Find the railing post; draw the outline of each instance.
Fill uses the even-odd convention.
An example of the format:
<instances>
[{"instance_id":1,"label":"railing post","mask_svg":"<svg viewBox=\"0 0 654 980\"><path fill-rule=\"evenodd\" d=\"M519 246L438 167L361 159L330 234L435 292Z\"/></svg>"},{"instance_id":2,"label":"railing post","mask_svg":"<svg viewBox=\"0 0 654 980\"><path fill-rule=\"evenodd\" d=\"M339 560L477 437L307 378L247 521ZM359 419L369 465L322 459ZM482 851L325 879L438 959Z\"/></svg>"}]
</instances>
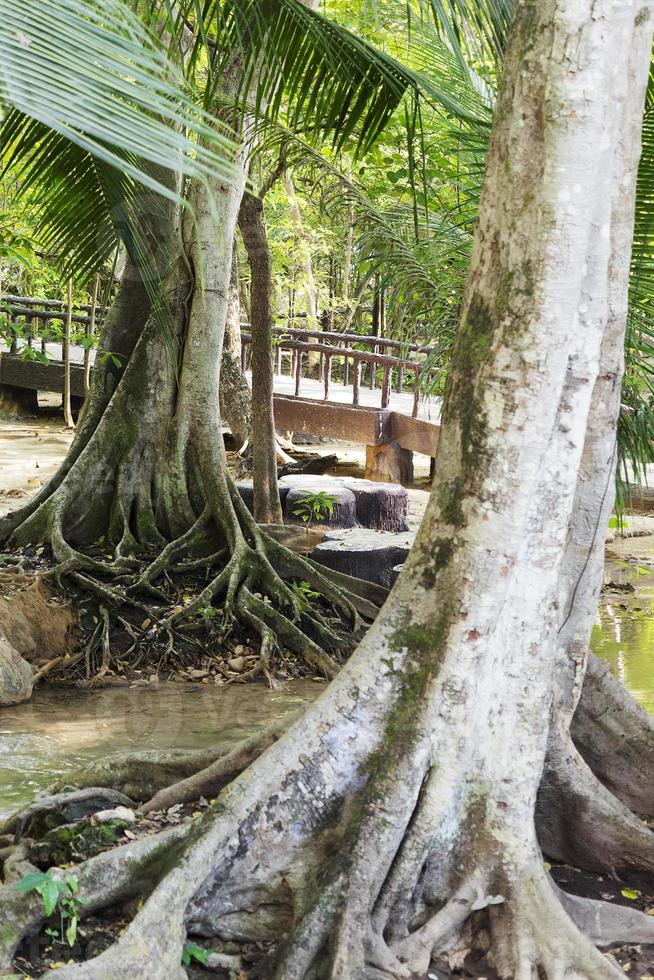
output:
<instances>
[{"instance_id":1,"label":"railing post","mask_svg":"<svg viewBox=\"0 0 654 980\"><path fill-rule=\"evenodd\" d=\"M414 385L414 394L412 416L413 418L417 418L419 409L420 391L420 378L421 374L420 370L416 369Z\"/></svg>"},{"instance_id":2,"label":"railing post","mask_svg":"<svg viewBox=\"0 0 654 980\"><path fill-rule=\"evenodd\" d=\"M344 384L346 387L349 383L349 361L347 356L348 346L348 342L344 340L343 342L344 356Z\"/></svg>"},{"instance_id":3,"label":"railing post","mask_svg":"<svg viewBox=\"0 0 654 980\"><path fill-rule=\"evenodd\" d=\"M296 360L295 361L295 396L299 396L300 394L301 377L302 367L302 349L297 349L295 353Z\"/></svg>"},{"instance_id":4,"label":"railing post","mask_svg":"<svg viewBox=\"0 0 654 980\"><path fill-rule=\"evenodd\" d=\"M384 368L383 375L381 399L381 408L386 409L390 403L391 385L391 365L385 365Z\"/></svg>"},{"instance_id":5,"label":"railing post","mask_svg":"<svg viewBox=\"0 0 654 980\"><path fill-rule=\"evenodd\" d=\"M358 359L353 359L354 376L353 391L353 405L358 406L360 402L360 392L361 372L362 362Z\"/></svg>"},{"instance_id":6,"label":"railing post","mask_svg":"<svg viewBox=\"0 0 654 980\"><path fill-rule=\"evenodd\" d=\"M375 390L376 386L376 362L371 360L370 365L370 386L371 390ZM377 344L373 344L371 348L371 352L373 355L378 353Z\"/></svg>"},{"instance_id":7,"label":"railing post","mask_svg":"<svg viewBox=\"0 0 654 980\"><path fill-rule=\"evenodd\" d=\"M16 324L15 317L11 314L9 314L9 327L11 335L10 354L17 354L17 333L14 325Z\"/></svg>"},{"instance_id":8,"label":"railing post","mask_svg":"<svg viewBox=\"0 0 654 980\"><path fill-rule=\"evenodd\" d=\"M397 380L396 391L401 394L404 382L404 369L403 365L399 365L397 372Z\"/></svg>"},{"instance_id":9,"label":"railing post","mask_svg":"<svg viewBox=\"0 0 654 980\"><path fill-rule=\"evenodd\" d=\"M324 358L324 399L328 400L329 396L329 392L331 372L331 367L332 357L328 353Z\"/></svg>"},{"instance_id":10,"label":"railing post","mask_svg":"<svg viewBox=\"0 0 654 980\"><path fill-rule=\"evenodd\" d=\"M72 414L71 403L70 350L70 339L72 319L72 279L69 278L68 282L66 316L64 325L62 351L63 367L64 378L63 381L63 408L65 424L69 428L74 428L74 422Z\"/></svg>"},{"instance_id":11,"label":"railing post","mask_svg":"<svg viewBox=\"0 0 654 980\"><path fill-rule=\"evenodd\" d=\"M282 352L281 339L276 346L275 357L275 375L282 375Z\"/></svg>"}]
</instances>

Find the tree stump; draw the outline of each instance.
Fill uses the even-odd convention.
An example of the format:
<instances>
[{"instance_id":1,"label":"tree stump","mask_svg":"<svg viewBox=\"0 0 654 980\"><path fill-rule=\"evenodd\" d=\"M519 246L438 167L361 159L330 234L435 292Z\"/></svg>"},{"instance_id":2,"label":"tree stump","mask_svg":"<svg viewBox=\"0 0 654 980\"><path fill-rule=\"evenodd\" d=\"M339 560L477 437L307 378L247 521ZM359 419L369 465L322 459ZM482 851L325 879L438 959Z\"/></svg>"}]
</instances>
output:
<instances>
[{"instance_id":1,"label":"tree stump","mask_svg":"<svg viewBox=\"0 0 654 980\"><path fill-rule=\"evenodd\" d=\"M356 530L329 532L321 543L311 552L311 557L317 562L336 571L390 588L394 581L393 570L397 565L403 563L408 555L414 538L414 534L400 534L389 532L380 532L362 528Z\"/></svg>"},{"instance_id":2,"label":"tree stump","mask_svg":"<svg viewBox=\"0 0 654 980\"><path fill-rule=\"evenodd\" d=\"M323 491L333 498L333 512L329 514L324 514L321 520L309 522L320 524L328 522L330 527L339 528L351 528L357 525L357 516L356 499L353 491L336 483L325 486L313 487L291 486L287 494L284 506L284 516L289 523L300 524L305 523L301 516L294 513L303 498L312 493Z\"/></svg>"},{"instance_id":3,"label":"tree stump","mask_svg":"<svg viewBox=\"0 0 654 980\"><path fill-rule=\"evenodd\" d=\"M366 479L376 481L386 481L407 486L413 482L413 455L411 451L401 448L397 442L387 444L366 446L366 468L365 473Z\"/></svg>"},{"instance_id":4,"label":"tree stump","mask_svg":"<svg viewBox=\"0 0 654 980\"><path fill-rule=\"evenodd\" d=\"M407 530L408 495L405 488L395 483L384 483L348 477L342 479L342 483L355 494L356 502L357 522L364 527L380 531L403 532Z\"/></svg>"}]
</instances>

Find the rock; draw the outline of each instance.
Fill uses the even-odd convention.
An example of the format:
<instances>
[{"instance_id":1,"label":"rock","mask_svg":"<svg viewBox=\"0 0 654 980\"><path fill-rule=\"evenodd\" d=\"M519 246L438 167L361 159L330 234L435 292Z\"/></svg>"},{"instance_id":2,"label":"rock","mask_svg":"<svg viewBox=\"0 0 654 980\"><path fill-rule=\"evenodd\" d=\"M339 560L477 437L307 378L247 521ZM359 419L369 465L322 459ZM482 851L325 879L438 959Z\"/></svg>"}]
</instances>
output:
<instances>
[{"instance_id":1,"label":"rock","mask_svg":"<svg viewBox=\"0 0 654 980\"><path fill-rule=\"evenodd\" d=\"M4 636L0 633L0 706L12 705L26 701L31 697L33 685L33 675L31 667L19 654Z\"/></svg>"},{"instance_id":2,"label":"rock","mask_svg":"<svg viewBox=\"0 0 654 980\"><path fill-rule=\"evenodd\" d=\"M190 678L196 680L202 679L208 676L210 671L201 669L191 669L189 673Z\"/></svg>"},{"instance_id":3,"label":"rock","mask_svg":"<svg viewBox=\"0 0 654 980\"><path fill-rule=\"evenodd\" d=\"M123 834L131 821L118 817L114 817L103 821L91 820L82 820L61 825L46 832L41 839L30 848L29 857L34 864L41 867L66 864L71 861L85 860L113 846ZM132 823L135 819L132 811L125 811L132 816Z\"/></svg>"},{"instance_id":4,"label":"rock","mask_svg":"<svg viewBox=\"0 0 654 980\"><path fill-rule=\"evenodd\" d=\"M364 579L389 588L393 582L393 569L406 560L415 536L409 532L402 534L358 528L351 530L329 532L322 543L315 548L311 555L316 562L351 576Z\"/></svg>"},{"instance_id":5,"label":"rock","mask_svg":"<svg viewBox=\"0 0 654 980\"><path fill-rule=\"evenodd\" d=\"M114 820L119 820L129 824L135 823L136 819L134 811L127 807L120 805L114 808L95 812L91 817L91 822L99 823Z\"/></svg>"},{"instance_id":6,"label":"rock","mask_svg":"<svg viewBox=\"0 0 654 980\"><path fill-rule=\"evenodd\" d=\"M227 661L228 667L232 670L239 672L243 669L245 662L244 656L239 656L230 659Z\"/></svg>"},{"instance_id":7,"label":"rock","mask_svg":"<svg viewBox=\"0 0 654 980\"><path fill-rule=\"evenodd\" d=\"M46 793L41 795L29 806L9 816L0 827L0 834L13 833L23 837L41 838L46 832L64 824L76 823L96 812L119 806L124 806L131 810L134 804L132 799L117 791L109 788L95 787L79 790L64 785L56 795Z\"/></svg>"}]
</instances>

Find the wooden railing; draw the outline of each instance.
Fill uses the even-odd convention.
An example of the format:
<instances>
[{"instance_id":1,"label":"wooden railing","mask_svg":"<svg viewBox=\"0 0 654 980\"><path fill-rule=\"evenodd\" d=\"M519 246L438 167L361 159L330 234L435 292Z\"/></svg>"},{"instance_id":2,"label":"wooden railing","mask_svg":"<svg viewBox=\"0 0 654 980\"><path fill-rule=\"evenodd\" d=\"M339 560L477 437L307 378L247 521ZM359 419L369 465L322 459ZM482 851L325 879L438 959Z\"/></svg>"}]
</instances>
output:
<instances>
[{"instance_id":1,"label":"wooden railing","mask_svg":"<svg viewBox=\"0 0 654 980\"><path fill-rule=\"evenodd\" d=\"M379 383L381 409L389 407L392 387L398 392L411 391L413 395L412 417L418 416L421 387L435 369L429 366L428 359L433 350L429 347L376 336L278 326L273 328L275 348L275 373L284 374L284 353L288 354L288 373L294 380L295 396L302 396L302 379L308 376L309 361L312 354L318 380L322 382L325 400L329 400L330 389L337 367L340 374L339 380L346 386L352 385L352 405L359 406L362 385L374 391L378 384L377 372L382 369ZM0 296L0 313L7 314L10 331L16 323L10 350L16 353L18 337L23 333L30 347L37 331L18 330L18 320L23 319L33 325L55 320L64 321L69 311L67 301L6 294ZM70 320L87 328L91 322L91 306L87 304L73 304L70 311ZM251 338L249 323L241 323L242 367L247 370ZM95 323L100 323L105 308L96 306ZM40 330L41 349L45 352L48 335Z\"/></svg>"},{"instance_id":2,"label":"wooden railing","mask_svg":"<svg viewBox=\"0 0 654 980\"><path fill-rule=\"evenodd\" d=\"M360 394L363 381L362 370L364 363L369 365L367 385L373 391L377 386L377 367L382 369L380 392L381 409L389 406L395 371L395 390L400 393L406 389L406 372L413 372L410 389L413 393L413 418L418 415L421 388L426 374L431 375L436 370L426 365L426 359L432 352L432 348L374 336L323 331L311 331L293 328L275 327L273 331L275 347L275 374L283 374L283 351L289 354L289 375L294 378L295 396L301 396L303 379L311 354L318 355L317 379L323 382L325 400L329 400L334 364L342 364L342 383L349 386L351 377L353 394L352 405L360 405ZM242 360L243 371L247 369L250 340L249 324L241 324ZM410 358L408 354L423 355L422 359ZM397 350L399 357L384 352ZM360 347L370 348L363 351Z\"/></svg>"},{"instance_id":3,"label":"wooden railing","mask_svg":"<svg viewBox=\"0 0 654 980\"><path fill-rule=\"evenodd\" d=\"M3 294L0 298L0 314L5 314L8 319L9 329L12 334L11 352L15 354L18 339L25 331L19 331L17 322L20 318L34 326L37 321L44 323L55 320L63 322L67 319L68 303L64 300L45 299L8 294ZM92 322L91 305L72 303L70 317L71 322L82 324L88 328ZM105 308L96 306L94 321L96 326L100 325ZM42 350L45 354L46 344L49 339L46 332L41 331L40 342ZM27 344L31 347L37 332L33 329L26 333Z\"/></svg>"}]
</instances>

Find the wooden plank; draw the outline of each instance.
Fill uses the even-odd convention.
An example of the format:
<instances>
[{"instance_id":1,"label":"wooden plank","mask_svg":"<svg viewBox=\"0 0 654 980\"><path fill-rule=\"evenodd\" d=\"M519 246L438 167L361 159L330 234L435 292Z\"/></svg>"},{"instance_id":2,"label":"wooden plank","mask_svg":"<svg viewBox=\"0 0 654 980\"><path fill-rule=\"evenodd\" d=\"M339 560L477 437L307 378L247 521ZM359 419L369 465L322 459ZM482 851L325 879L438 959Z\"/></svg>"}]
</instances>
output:
<instances>
[{"instance_id":1,"label":"wooden plank","mask_svg":"<svg viewBox=\"0 0 654 980\"><path fill-rule=\"evenodd\" d=\"M64 384L64 370L62 361L50 361L46 364L36 361L27 361L21 358L4 353L0 357L0 383L22 388L59 393L63 394ZM82 364L71 364L71 395L84 397L84 372Z\"/></svg>"},{"instance_id":2,"label":"wooden plank","mask_svg":"<svg viewBox=\"0 0 654 980\"><path fill-rule=\"evenodd\" d=\"M388 441L390 412L374 408L321 401L274 394L275 425L281 430L334 438L365 444L379 444Z\"/></svg>"},{"instance_id":3,"label":"wooden plank","mask_svg":"<svg viewBox=\"0 0 654 980\"><path fill-rule=\"evenodd\" d=\"M390 415L390 441L396 441L401 448L431 456L435 456L440 430L440 425L422 419L414 418L392 411Z\"/></svg>"}]
</instances>

